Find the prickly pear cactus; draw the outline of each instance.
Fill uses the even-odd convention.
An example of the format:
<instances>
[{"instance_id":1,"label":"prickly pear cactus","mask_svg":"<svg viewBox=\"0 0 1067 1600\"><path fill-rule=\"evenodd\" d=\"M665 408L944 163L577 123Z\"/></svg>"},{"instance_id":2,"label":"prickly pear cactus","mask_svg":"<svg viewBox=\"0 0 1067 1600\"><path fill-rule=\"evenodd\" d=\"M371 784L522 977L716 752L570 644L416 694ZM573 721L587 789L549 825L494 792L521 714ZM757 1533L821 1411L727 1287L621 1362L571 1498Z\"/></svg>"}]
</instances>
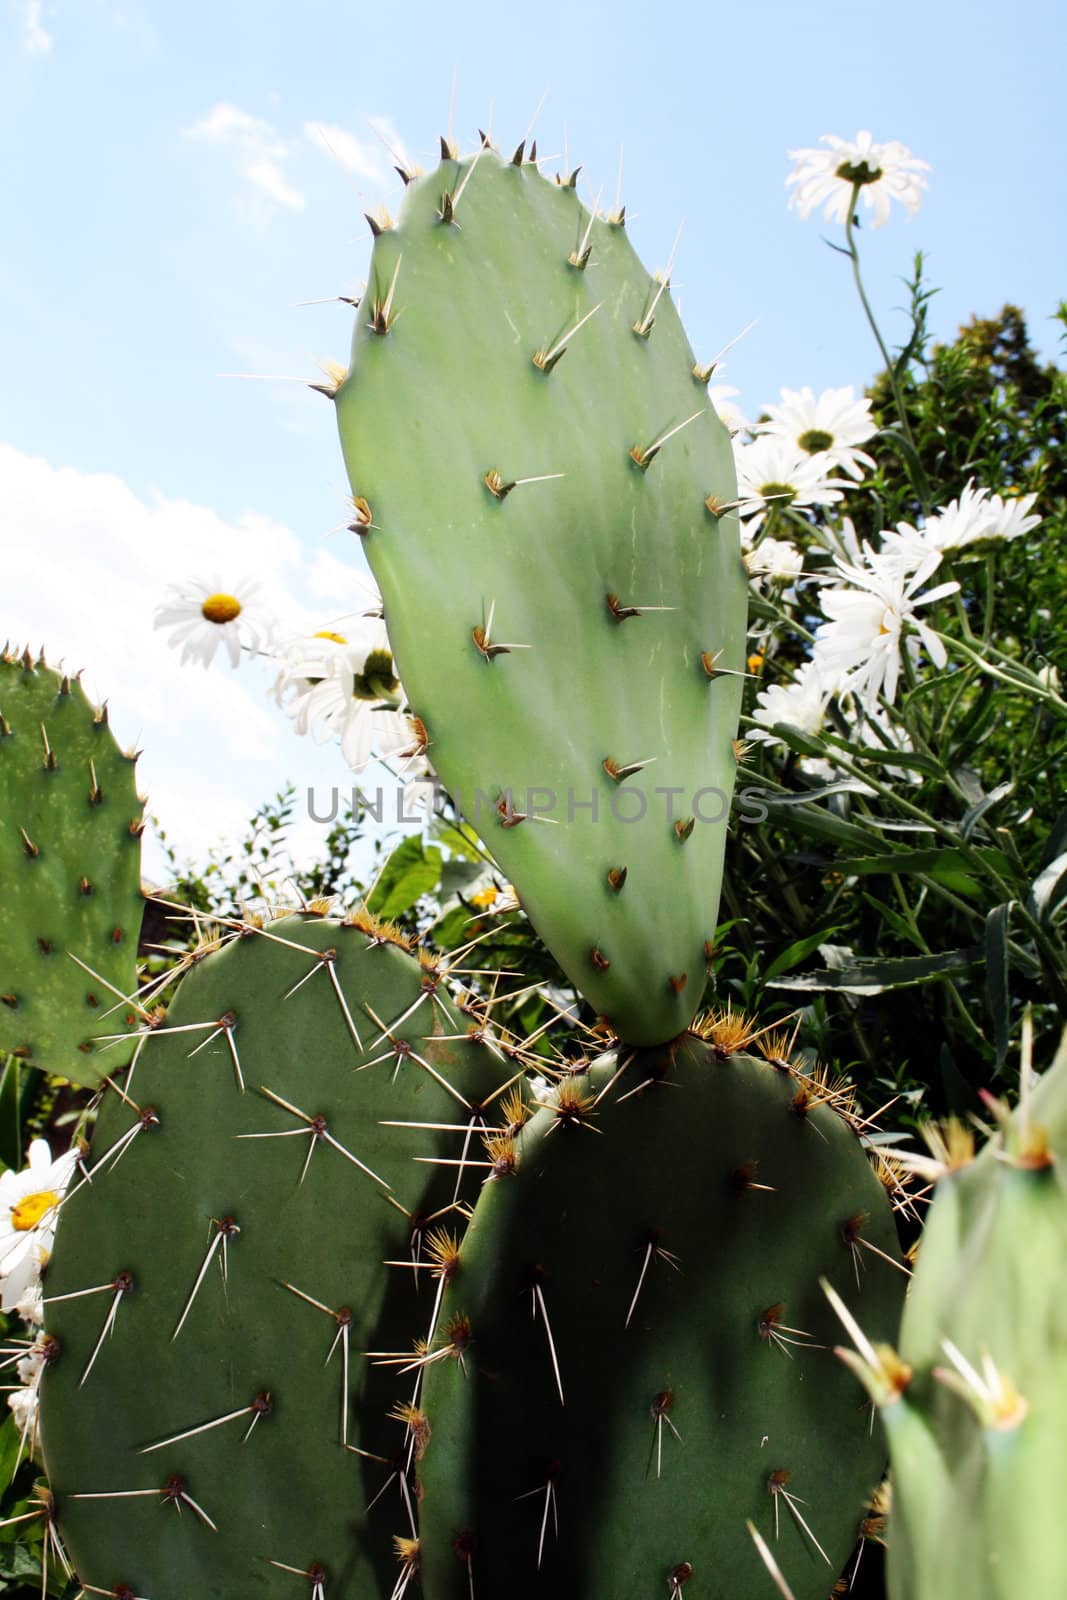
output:
<instances>
[{"instance_id":1,"label":"prickly pear cactus","mask_svg":"<svg viewBox=\"0 0 1067 1600\"><path fill-rule=\"evenodd\" d=\"M469 1033L434 965L418 963L373 926L294 918L236 938L186 976L165 1023L147 1038L120 1094L108 1091L93 1138L86 1180L66 1198L44 1290L49 1359L41 1386L43 1447L61 1532L87 1593L227 1600L386 1596L398 1575L391 1536L414 1536L414 1507L405 1494L414 1415L405 1407L417 1378L366 1360L367 1351L408 1353L417 1330L430 1336L437 1283L431 1270L461 1219L455 1202L461 1168L433 1164L437 1154L459 1155L463 1137L437 1128L478 1124L483 1103L513 1070Z\"/></svg>"},{"instance_id":2,"label":"prickly pear cactus","mask_svg":"<svg viewBox=\"0 0 1067 1600\"><path fill-rule=\"evenodd\" d=\"M889 1577L892 1600L938 1600L951 1594L974 1600L1017 1600L1018 1596L1062 1594L1064 1562L1059 1530L1067 1495L1067 1210L1067 1050L1057 1063L975 1160L970 1138L959 1129L940 1149L942 1171L922 1242L901 1336L902 1373L880 1396L891 1447L894 1490L890 1534Z\"/></svg>"},{"instance_id":3,"label":"prickly pear cactus","mask_svg":"<svg viewBox=\"0 0 1067 1600\"><path fill-rule=\"evenodd\" d=\"M130 1055L115 1049L102 1059L96 1040L124 1032L131 1008L121 1000L136 990L136 955L143 903L140 885L140 841L143 803L135 790L134 757L122 753L110 732L106 710L92 708L77 678L53 670L27 653L0 657L0 971L0 1056L8 1053L85 1086L98 1083L103 1072L118 1069Z\"/></svg>"},{"instance_id":4,"label":"prickly pear cactus","mask_svg":"<svg viewBox=\"0 0 1067 1600\"><path fill-rule=\"evenodd\" d=\"M746 586L734 513L735 480L729 438L710 403L664 279L651 278L629 243L622 213L605 220L584 209L573 180L551 183L520 150L509 163L487 147L468 160L446 155L433 175L409 183L399 222L377 231L368 288L357 316L350 371L336 389L337 414L353 494L354 524L381 589L394 655L434 767L514 883L534 924L570 977L624 1039L649 1046L680 1034L700 1004L720 888L744 653Z\"/></svg>"},{"instance_id":5,"label":"prickly pear cactus","mask_svg":"<svg viewBox=\"0 0 1067 1600\"><path fill-rule=\"evenodd\" d=\"M896 1331L905 1284L890 1206L855 1133L835 1111L839 1094L764 1061L692 1037L675 1050L638 1054L564 1082L552 1107L538 1111L520 1136L515 1163L486 1182L450 1277L424 1399L431 1434L420 1468L420 1572L433 1600L489 1593L520 1597L583 1596L583 1600L644 1600L655 1595L728 1600L771 1592L747 1523L762 1532L797 1600L825 1600L850 1550L885 1456L860 1387L830 1354L836 1323L818 1282L823 1276L851 1294L877 1335Z\"/></svg>"}]
</instances>

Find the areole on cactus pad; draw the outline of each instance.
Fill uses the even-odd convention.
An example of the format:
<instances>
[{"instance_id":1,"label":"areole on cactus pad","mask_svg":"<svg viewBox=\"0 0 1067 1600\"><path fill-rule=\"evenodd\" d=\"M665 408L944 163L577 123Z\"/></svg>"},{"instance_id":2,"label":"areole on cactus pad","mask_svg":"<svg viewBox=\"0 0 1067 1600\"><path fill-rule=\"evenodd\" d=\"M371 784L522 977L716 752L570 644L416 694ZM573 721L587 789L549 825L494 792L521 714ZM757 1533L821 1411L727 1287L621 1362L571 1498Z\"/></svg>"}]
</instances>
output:
<instances>
[{"instance_id":1,"label":"areole on cactus pad","mask_svg":"<svg viewBox=\"0 0 1067 1600\"><path fill-rule=\"evenodd\" d=\"M573 982L625 1040L649 1046L679 1035L699 1007L716 917L733 778L748 595L734 512L735 479L729 439L708 398L664 278L650 278L628 240L622 213L606 219L582 206L573 181L551 183L519 149L508 163L486 146L465 161L447 151L434 174L410 181L399 221L376 231L368 288L357 315L350 372L333 387L359 536L383 594L391 644L429 760L512 881L530 918Z\"/></svg>"}]
</instances>

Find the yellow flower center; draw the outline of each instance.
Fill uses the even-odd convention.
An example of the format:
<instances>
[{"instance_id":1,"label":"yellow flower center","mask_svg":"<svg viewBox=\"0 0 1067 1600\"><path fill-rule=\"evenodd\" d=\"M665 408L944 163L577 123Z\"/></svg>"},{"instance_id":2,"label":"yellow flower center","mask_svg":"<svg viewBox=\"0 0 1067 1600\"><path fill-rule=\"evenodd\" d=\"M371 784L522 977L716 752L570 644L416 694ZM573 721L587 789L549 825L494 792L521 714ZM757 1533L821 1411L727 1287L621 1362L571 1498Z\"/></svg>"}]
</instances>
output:
<instances>
[{"instance_id":1,"label":"yellow flower center","mask_svg":"<svg viewBox=\"0 0 1067 1600\"><path fill-rule=\"evenodd\" d=\"M319 630L312 637L324 639L343 645L347 644L347 639L339 633L328 630Z\"/></svg>"},{"instance_id":2,"label":"yellow flower center","mask_svg":"<svg viewBox=\"0 0 1067 1600\"><path fill-rule=\"evenodd\" d=\"M236 619L242 611L242 605L236 597L222 593L216 593L209 596L203 601L201 609L202 615L207 621L220 625L228 623Z\"/></svg>"},{"instance_id":3,"label":"yellow flower center","mask_svg":"<svg viewBox=\"0 0 1067 1600\"><path fill-rule=\"evenodd\" d=\"M36 1227L47 1213L60 1205L60 1197L55 1191L45 1190L25 1197L11 1209L11 1222L16 1231L29 1231Z\"/></svg>"},{"instance_id":4,"label":"yellow flower center","mask_svg":"<svg viewBox=\"0 0 1067 1600\"><path fill-rule=\"evenodd\" d=\"M765 658L763 652L757 652L748 656L746 664L747 670L751 673L757 673L761 670Z\"/></svg>"},{"instance_id":5,"label":"yellow flower center","mask_svg":"<svg viewBox=\"0 0 1067 1600\"><path fill-rule=\"evenodd\" d=\"M471 904L481 909L487 909L491 907L498 897L498 890L493 886L489 886L471 896Z\"/></svg>"}]
</instances>

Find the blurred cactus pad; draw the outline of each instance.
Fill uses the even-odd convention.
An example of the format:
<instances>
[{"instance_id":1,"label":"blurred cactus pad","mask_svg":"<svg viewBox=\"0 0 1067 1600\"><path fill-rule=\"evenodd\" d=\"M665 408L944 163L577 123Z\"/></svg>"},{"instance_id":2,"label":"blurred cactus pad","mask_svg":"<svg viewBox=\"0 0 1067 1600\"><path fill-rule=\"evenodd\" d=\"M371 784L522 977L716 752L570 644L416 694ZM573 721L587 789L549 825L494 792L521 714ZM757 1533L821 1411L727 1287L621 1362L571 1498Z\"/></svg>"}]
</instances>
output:
<instances>
[{"instance_id":1,"label":"blurred cactus pad","mask_svg":"<svg viewBox=\"0 0 1067 1600\"><path fill-rule=\"evenodd\" d=\"M106 709L92 707L77 677L55 671L28 653L0 658L0 1051L86 1086L128 1061L130 1050L113 1049L103 1058L98 1040L124 1032L132 1019L128 1002L137 987L136 956L143 906L140 882L140 841L143 804L135 789L135 756L122 752L110 731Z\"/></svg>"},{"instance_id":2,"label":"blurred cactus pad","mask_svg":"<svg viewBox=\"0 0 1067 1600\"><path fill-rule=\"evenodd\" d=\"M1061 1048L1057 1061L1031 1092L1025 1081L1021 1103L975 1158L971 1134L956 1126L940 1145L946 1165L927 1221L900 1340L907 1385L882 1407L892 1450L894 1494L890 1531L889 1589L894 1600L937 1600L951 1593L973 1600L1014 1600L1023 1595L1058 1595L1064 1592L1064 1556L1059 1521L1067 1501L1067 1206L1064 1165L1067 1155L1067 1049Z\"/></svg>"},{"instance_id":3,"label":"blurred cactus pad","mask_svg":"<svg viewBox=\"0 0 1067 1600\"><path fill-rule=\"evenodd\" d=\"M487 146L463 160L442 140L442 162L430 176L410 179L399 221L378 221L367 290L357 314L351 368L334 392L358 535L380 586L395 660L433 768L487 842L538 931L575 984L624 1040L649 1046L679 1035L699 1007L716 920L734 769L748 594L737 529L732 451L671 299L668 274L650 276L627 238L624 210L602 218L580 203L576 173L551 182L520 146L509 162Z\"/></svg>"}]
</instances>

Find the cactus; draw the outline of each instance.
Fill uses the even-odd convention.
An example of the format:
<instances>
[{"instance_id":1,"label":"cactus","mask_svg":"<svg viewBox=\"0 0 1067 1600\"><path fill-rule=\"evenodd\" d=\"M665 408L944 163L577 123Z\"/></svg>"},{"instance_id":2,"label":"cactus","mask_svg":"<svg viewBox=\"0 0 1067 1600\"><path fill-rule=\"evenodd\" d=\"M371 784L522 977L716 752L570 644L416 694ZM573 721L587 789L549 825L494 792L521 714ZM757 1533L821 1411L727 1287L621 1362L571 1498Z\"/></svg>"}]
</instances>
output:
<instances>
[{"instance_id":1,"label":"cactus","mask_svg":"<svg viewBox=\"0 0 1067 1600\"><path fill-rule=\"evenodd\" d=\"M762 1531L798 1600L824 1600L845 1560L885 1461L859 1387L829 1354L834 1320L819 1287L820 1275L854 1292L876 1337L897 1327L905 1280L889 1203L847 1118L848 1099L823 1080L792 1076L786 1063L731 1052L746 1039L727 1021L671 1050L633 1055L564 1081L550 1107L538 1111L519 1138L516 1162L486 1183L449 1279L436 1348L445 1354L427 1369L424 1405L431 1432L420 1470L420 1573L432 1600L467 1600L469 1592L627 1600L692 1591L710 1597L763 1594L770 1588L746 1522Z\"/></svg>"},{"instance_id":2,"label":"cactus","mask_svg":"<svg viewBox=\"0 0 1067 1600\"><path fill-rule=\"evenodd\" d=\"M1062 1268L1067 1255L1067 1048L1029 1096L1025 1063L1022 1103L1011 1117L998 1107L1000 1128L976 1158L972 1135L958 1126L932 1139L934 1156L914 1162L924 1176L939 1178L902 1327L899 1356L875 1349L851 1358L881 1406L891 1447L893 1498L889 1543L889 1581L892 1600L938 1600L949 1595L976 1600L1015 1600L1022 1595L1057 1595L1063 1590L1063 1556L1056 1529L1067 1497L1067 1295Z\"/></svg>"},{"instance_id":3,"label":"cactus","mask_svg":"<svg viewBox=\"0 0 1067 1600\"><path fill-rule=\"evenodd\" d=\"M585 210L576 193L577 174L552 184L520 148L508 163L485 144L473 159L459 160L446 144L436 173L409 183L398 223L374 222L374 252L347 375L321 387L334 396L353 497L353 523L383 593L391 646L420 729L416 743L487 842L534 924L576 986L628 1042L652 1046L682 1033L700 1004L719 893L744 658L746 586L734 513L735 480L729 439L704 390L711 369L697 369L669 292L669 274L650 279L626 236L624 212L605 218Z\"/></svg>"},{"instance_id":4,"label":"cactus","mask_svg":"<svg viewBox=\"0 0 1067 1600\"><path fill-rule=\"evenodd\" d=\"M108 1090L93 1137L87 1177L65 1200L44 1293L49 1357L41 1384L42 1442L62 1535L88 1594L299 1598L326 1573L329 1596L388 1593L396 1577L389 1535L414 1533L404 1457L416 1424L402 1408L413 1380L364 1359L366 1351L409 1351L415 1331L430 1335L436 1287L432 1271L459 1219L454 1201L461 1168L431 1164L437 1153L459 1156L462 1138L436 1125L477 1125L485 1101L514 1070L457 1011L432 960L418 963L373 921L358 915L353 924L296 917L234 939L186 975L165 1023L150 1032L120 1092Z\"/></svg>"},{"instance_id":5,"label":"cactus","mask_svg":"<svg viewBox=\"0 0 1067 1600\"><path fill-rule=\"evenodd\" d=\"M97 1085L104 1070L114 1070L129 1058L114 1050L102 1064L96 1040L123 1032L130 1018L122 1000L136 989L136 954L143 903L139 877L142 806L134 781L135 756L123 754L110 732L106 708L93 709L77 678L54 671L28 653L0 655L0 993L0 1050L83 1085Z\"/></svg>"}]
</instances>

